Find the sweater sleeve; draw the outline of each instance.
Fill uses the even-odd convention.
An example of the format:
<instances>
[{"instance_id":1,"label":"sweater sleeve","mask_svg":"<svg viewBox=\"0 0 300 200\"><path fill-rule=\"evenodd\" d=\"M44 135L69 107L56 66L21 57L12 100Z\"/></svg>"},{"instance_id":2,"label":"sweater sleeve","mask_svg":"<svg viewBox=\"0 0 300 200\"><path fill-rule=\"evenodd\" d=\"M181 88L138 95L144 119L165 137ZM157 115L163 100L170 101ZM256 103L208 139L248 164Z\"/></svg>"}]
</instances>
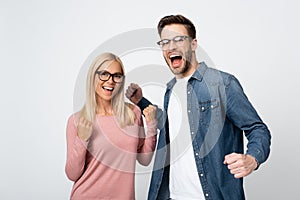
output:
<instances>
[{"instance_id":1,"label":"sweater sleeve","mask_svg":"<svg viewBox=\"0 0 300 200\"><path fill-rule=\"evenodd\" d=\"M77 127L75 121L75 115L73 115L69 117L67 124L66 134L67 146L67 158L65 168L65 172L68 178L73 181L77 181L81 176L83 174L85 165L87 149L87 143L82 141L77 135Z\"/></svg>"},{"instance_id":2,"label":"sweater sleeve","mask_svg":"<svg viewBox=\"0 0 300 200\"><path fill-rule=\"evenodd\" d=\"M140 164L145 166L149 165L151 161L155 150L157 138L157 120L150 121L147 125L146 129L147 131L147 135L145 135L144 127L142 117L140 110L139 109L139 113L136 114L137 119L137 123L139 126L139 139L137 151L137 159Z\"/></svg>"}]
</instances>

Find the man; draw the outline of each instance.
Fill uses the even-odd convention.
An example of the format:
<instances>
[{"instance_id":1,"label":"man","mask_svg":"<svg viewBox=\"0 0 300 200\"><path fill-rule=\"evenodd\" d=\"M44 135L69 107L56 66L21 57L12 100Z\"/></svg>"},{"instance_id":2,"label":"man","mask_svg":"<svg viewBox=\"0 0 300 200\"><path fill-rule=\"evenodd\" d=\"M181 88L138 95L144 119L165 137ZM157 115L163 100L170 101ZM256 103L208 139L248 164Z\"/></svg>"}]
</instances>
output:
<instances>
[{"instance_id":1,"label":"man","mask_svg":"<svg viewBox=\"0 0 300 200\"><path fill-rule=\"evenodd\" d=\"M162 199L197 200L201 199L210 200L238 200L245 199L243 187L243 178L253 172L262 163L269 157L271 136L267 127L260 118L244 93L242 88L238 81L233 75L207 67L205 63L198 63L195 52L197 45L196 32L193 22L181 15L170 15L162 18L158 25L158 32L161 39L158 43L162 49L164 59L175 76L167 85L164 101L164 111L160 111L159 117L160 127L160 133L148 197L149 200ZM142 109L151 103L143 97L141 88L135 84L130 84L125 95ZM248 140L246 151L244 153L243 132Z\"/></svg>"}]
</instances>

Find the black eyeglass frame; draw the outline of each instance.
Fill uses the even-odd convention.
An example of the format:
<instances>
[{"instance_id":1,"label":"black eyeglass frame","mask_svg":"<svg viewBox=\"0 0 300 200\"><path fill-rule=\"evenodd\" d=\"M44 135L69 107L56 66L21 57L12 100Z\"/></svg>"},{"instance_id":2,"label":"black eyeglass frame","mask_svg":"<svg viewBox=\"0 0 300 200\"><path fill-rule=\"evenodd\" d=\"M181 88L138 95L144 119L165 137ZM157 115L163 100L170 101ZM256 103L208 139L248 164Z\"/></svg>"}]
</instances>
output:
<instances>
[{"instance_id":1,"label":"black eyeglass frame","mask_svg":"<svg viewBox=\"0 0 300 200\"><path fill-rule=\"evenodd\" d=\"M99 79L102 81L108 81L110 78L111 76L114 83L119 83L123 82L125 76L121 73L116 73L112 74L109 72L105 70L100 70L102 71L96 71L95 74L97 74ZM103 76L101 79L101 75L104 75L105 73L109 75L106 79L103 79ZM116 76L120 76L120 79L117 81L116 82L115 77L118 77Z\"/></svg>"}]
</instances>

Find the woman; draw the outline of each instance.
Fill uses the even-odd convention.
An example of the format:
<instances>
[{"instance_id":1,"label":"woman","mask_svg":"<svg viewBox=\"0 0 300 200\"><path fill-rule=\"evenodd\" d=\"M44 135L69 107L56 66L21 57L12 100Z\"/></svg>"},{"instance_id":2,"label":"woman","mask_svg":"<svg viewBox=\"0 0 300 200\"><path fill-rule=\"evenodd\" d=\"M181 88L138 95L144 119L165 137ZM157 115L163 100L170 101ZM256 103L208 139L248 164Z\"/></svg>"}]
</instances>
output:
<instances>
[{"instance_id":1,"label":"woman","mask_svg":"<svg viewBox=\"0 0 300 200\"><path fill-rule=\"evenodd\" d=\"M67 126L67 159L65 169L66 174L70 180L74 181L74 185L71 194L71 200L122 199L135 199L134 188L134 176L136 159L141 165L148 165L151 161L156 144L157 124L155 117L156 113L156 108L152 106L147 107L143 113L145 117L147 126L147 138L145 135L141 112L139 107L124 102L124 68L120 59L116 56L110 53L104 53L97 57L92 64L87 75L86 101L81 111L70 116Z\"/></svg>"}]
</instances>

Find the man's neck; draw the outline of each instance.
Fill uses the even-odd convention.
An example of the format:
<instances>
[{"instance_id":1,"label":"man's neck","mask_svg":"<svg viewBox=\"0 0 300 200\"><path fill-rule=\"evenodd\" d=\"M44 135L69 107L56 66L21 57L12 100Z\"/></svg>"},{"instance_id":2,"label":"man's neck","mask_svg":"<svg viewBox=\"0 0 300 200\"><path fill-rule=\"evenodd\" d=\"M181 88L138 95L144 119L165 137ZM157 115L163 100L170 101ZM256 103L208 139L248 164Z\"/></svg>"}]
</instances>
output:
<instances>
[{"instance_id":1,"label":"man's neck","mask_svg":"<svg viewBox=\"0 0 300 200\"><path fill-rule=\"evenodd\" d=\"M176 79L180 79L191 76L197 69L199 64L196 60L195 62L191 63L190 66L189 70L184 73L175 75Z\"/></svg>"}]
</instances>

